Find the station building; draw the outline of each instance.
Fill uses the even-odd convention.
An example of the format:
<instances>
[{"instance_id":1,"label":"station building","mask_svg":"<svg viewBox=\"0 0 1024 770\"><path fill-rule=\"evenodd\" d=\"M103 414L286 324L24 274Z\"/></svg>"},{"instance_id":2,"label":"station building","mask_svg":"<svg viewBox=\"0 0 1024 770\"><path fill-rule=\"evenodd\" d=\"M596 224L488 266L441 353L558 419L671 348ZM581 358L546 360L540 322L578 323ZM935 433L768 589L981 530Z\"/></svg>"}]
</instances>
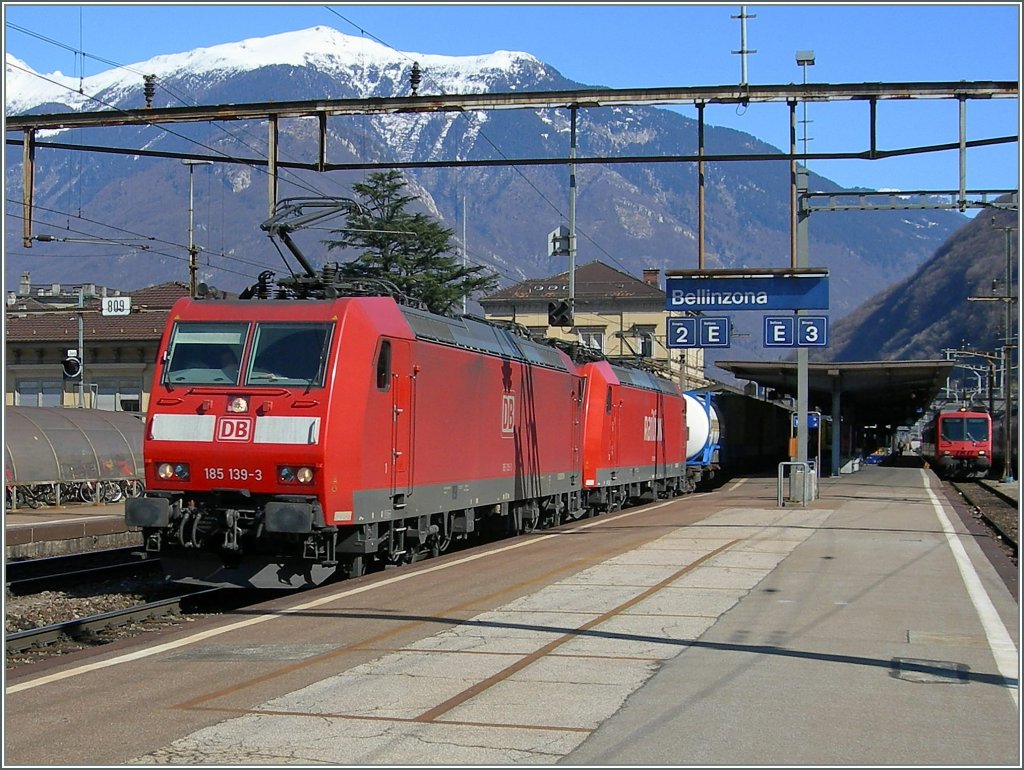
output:
<instances>
[{"instance_id":1,"label":"station building","mask_svg":"<svg viewBox=\"0 0 1024 770\"><path fill-rule=\"evenodd\" d=\"M127 293L92 284L31 284L29 273L23 273L17 291L7 293L5 312L5 406L65 406L140 413L146 411L159 342L171 307L179 298L188 296L188 283L168 282ZM102 301L108 297L128 297L131 311L126 315L102 315ZM79 377L66 377L63 361L71 354L80 358L82 365Z\"/></svg>"}]
</instances>

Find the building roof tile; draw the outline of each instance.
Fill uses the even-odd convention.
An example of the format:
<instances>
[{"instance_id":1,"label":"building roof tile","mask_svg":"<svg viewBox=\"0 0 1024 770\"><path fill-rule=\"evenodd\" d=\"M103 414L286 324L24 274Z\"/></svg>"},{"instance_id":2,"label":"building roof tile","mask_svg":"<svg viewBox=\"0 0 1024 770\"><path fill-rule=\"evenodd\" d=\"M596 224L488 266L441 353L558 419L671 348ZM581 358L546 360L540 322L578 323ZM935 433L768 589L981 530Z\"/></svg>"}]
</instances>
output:
<instances>
[{"instance_id":1,"label":"building roof tile","mask_svg":"<svg viewBox=\"0 0 1024 770\"><path fill-rule=\"evenodd\" d=\"M130 296L132 300L132 313L122 316L102 316L101 311L101 298L86 298L83 303L83 336L90 341L119 342L158 340L162 334L169 310L178 299L189 295L188 285L180 282L168 282L131 292L124 292L119 296ZM30 298L20 298L5 308L5 343L44 343L63 342L78 345L78 307L58 307Z\"/></svg>"},{"instance_id":2,"label":"building roof tile","mask_svg":"<svg viewBox=\"0 0 1024 770\"><path fill-rule=\"evenodd\" d=\"M664 291L657 287L596 260L575 268L575 298L582 299L592 298L609 299L639 299L663 301ZM548 277L528 279L479 299L482 305L513 300L547 300L567 297L569 271Z\"/></svg>"}]
</instances>

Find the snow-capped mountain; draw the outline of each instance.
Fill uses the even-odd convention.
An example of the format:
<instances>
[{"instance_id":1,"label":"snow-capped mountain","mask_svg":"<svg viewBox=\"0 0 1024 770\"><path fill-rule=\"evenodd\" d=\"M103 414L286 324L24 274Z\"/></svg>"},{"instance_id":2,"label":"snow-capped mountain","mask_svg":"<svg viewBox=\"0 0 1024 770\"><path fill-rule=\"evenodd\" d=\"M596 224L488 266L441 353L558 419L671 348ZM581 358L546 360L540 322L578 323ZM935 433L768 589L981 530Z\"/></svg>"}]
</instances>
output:
<instances>
[{"instance_id":1,"label":"snow-capped mountain","mask_svg":"<svg viewBox=\"0 0 1024 770\"><path fill-rule=\"evenodd\" d=\"M43 149L37 150L35 233L81 232L117 241L112 247L66 241L21 248L20 207L8 204L6 220L6 287L12 289L25 269L33 282L88 281L131 289L168 279L187 280L187 234L190 170L194 177L195 241L203 247L199 277L223 289L239 290L264 268L281 269L281 258L258 227L268 214L265 165L239 162L187 169L174 159ZM5 106L6 115L144 107L143 75L156 75L154 107L257 103L298 100L409 96L412 62L423 72L419 95L586 89L527 53L501 51L471 58L395 51L375 42L320 27L158 57L81 79L36 72L8 53L6 61ZM509 282L565 271L565 259L548 257L546 235L567 219L569 174L564 165L418 169L404 172L410 189L427 211L451 228L470 261L492 267ZM695 163L578 165L577 265L596 259L637 276L644 268L689 269L696 267L697 187ZM380 163L433 160L568 157L569 117L566 111L517 109L470 113L339 116L329 119L328 160L333 163ZM844 315L874 294L912 273L966 218L950 211L815 214L810 227L811 264L831 268L832 317ZM706 172L706 267L781 267L789 264L789 163L709 162ZM696 153L696 122L670 110L650 106L580 110L578 128L580 157ZM266 127L254 121L61 131L54 141L265 160ZM351 195L351 184L364 178L367 171L317 173L284 169L278 196ZM312 161L316 156L316 124L306 118L279 122L281 160ZM745 133L708 126L705 139L709 153L775 153L779 150ZM5 172L8 201L21 195L21 153L9 147ZM316 263L341 256L320 246L327 232L304 233L306 254ZM820 191L840 190L837 184L811 173L810 186ZM136 246L129 234L150 240L148 249Z\"/></svg>"},{"instance_id":2,"label":"snow-capped mountain","mask_svg":"<svg viewBox=\"0 0 1024 770\"><path fill-rule=\"evenodd\" d=\"M523 52L497 51L488 55L459 57L395 51L372 40L346 35L323 25L314 28L160 56L81 79L66 76L59 72L41 75L8 52L6 56L5 111L8 116L31 112L40 106L58 104L75 111L105 109L104 105L124 107L120 102L141 89L141 75L155 75L158 84L180 80L185 73L195 80L206 78L217 81L271 67L305 68L345 78L348 98L388 97L408 94L410 66L414 60L427 75L420 93L468 94L492 91L496 82L502 82L508 90L516 90L518 82L534 89L553 74L536 58ZM177 106L175 93L164 94L169 103L155 106Z\"/></svg>"}]
</instances>

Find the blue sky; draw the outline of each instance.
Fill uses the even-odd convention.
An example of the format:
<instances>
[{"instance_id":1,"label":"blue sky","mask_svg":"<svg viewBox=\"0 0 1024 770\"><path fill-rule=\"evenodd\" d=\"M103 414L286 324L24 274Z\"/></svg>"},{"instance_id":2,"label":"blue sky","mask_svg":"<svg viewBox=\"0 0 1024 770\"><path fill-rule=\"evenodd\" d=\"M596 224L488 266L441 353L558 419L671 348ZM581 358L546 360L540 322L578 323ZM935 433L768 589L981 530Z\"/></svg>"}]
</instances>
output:
<instances>
[{"instance_id":1,"label":"blue sky","mask_svg":"<svg viewBox=\"0 0 1024 770\"><path fill-rule=\"evenodd\" d=\"M502 49L528 51L579 83L612 87L711 86L738 84L741 78L741 35L740 4L358 4L67 4L4 3L4 49L40 72L87 75L154 56L321 25L374 39L400 51L453 55L480 54ZM1015 3L864 5L834 4L746 5L747 56L747 81L752 84L801 83L804 72L795 62L796 50L814 50L816 64L806 69L809 83L1019 80L1021 7ZM960 185L957 153L935 153L924 156L882 161L811 161L811 169L847 187L952 190ZM884 102L879 108L878 141L880 149L958 140L958 110L951 101ZM807 131L809 152L858 151L868 148L868 113L866 103L809 104ZM707 122L746 131L778 147L788 146L788 111L785 105L751 105L745 110L726 105L707 108ZM970 151L967 167L967 187L989 189L1018 187L1021 150L1013 144ZM967 127L971 139L1019 134L1019 101L968 102Z\"/></svg>"}]
</instances>

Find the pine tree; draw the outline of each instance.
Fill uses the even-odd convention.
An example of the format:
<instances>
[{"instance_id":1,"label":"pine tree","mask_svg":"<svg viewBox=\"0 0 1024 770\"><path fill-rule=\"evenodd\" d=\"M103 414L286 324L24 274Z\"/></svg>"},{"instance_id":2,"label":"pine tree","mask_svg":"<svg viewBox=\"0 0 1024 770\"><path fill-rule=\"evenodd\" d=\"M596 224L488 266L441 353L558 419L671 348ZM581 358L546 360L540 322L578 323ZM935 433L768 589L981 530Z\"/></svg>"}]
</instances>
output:
<instances>
[{"instance_id":1,"label":"pine tree","mask_svg":"<svg viewBox=\"0 0 1024 770\"><path fill-rule=\"evenodd\" d=\"M342 275L351 278L378 278L390 281L404 293L421 301L434 313L448 313L472 293L490 291L498 287L498 277L480 266L464 265L451 254L453 232L426 214L408 212L407 207L417 198L404 193L406 182L399 171L371 173L365 181L353 185L354 198L346 204L344 214L346 227L332 232L339 238L323 241L329 249L347 248L362 250L357 257L339 266Z\"/></svg>"}]
</instances>

